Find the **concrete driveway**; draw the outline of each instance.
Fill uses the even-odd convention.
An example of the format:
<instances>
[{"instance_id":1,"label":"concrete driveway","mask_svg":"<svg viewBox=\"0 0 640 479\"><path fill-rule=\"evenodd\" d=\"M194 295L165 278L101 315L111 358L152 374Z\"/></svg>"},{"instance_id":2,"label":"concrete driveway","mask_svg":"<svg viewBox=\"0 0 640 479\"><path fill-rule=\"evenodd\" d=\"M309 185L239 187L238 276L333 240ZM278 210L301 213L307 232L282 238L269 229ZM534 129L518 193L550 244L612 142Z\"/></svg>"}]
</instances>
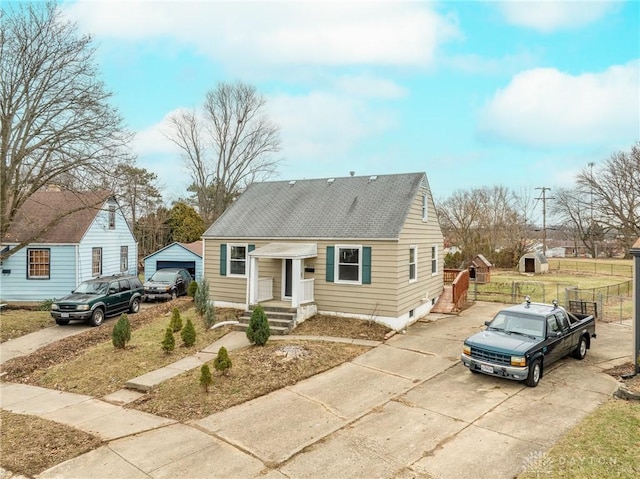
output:
<instances>
[{"instance_id":1,"label":"concrete driveway","mask_svg":"<svg viewBox=\"0 0 640 479\"><path fill-rule=\"evenodd\" d=\"M631 328L615 324L598 324L598 336L584 361L565 359L547 371L537 388L528 388L519 383L470 373L460 363L459 356L463 338L483 328L484 321L491 318L502 305L479 302L459 316L444 317L435 321L418 323L351 362L281 390L186 425L173 425L114 441L107 446L48 470L39 477L83 477L95 472L91 465L111 471L111 477L119 477L118 469L130 477L197 477L328 478L512 478L596 407L610 398L618 383L601 370L629 359L631 348Z\"/></svg>"}]
</instances>

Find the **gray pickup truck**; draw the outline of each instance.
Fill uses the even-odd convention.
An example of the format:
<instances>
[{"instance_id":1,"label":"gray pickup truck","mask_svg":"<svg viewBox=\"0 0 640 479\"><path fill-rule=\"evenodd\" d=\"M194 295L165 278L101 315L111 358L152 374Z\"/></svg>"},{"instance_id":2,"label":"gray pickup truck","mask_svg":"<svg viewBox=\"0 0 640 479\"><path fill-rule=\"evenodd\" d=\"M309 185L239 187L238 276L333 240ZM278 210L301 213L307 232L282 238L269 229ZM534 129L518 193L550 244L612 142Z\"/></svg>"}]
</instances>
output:
<instances>
[{"instance_id":1,"label":"gray pickup truck","mask_svg":"<svg viewBox=\"0 0 640 479\"><path fill-rule=\"evenodd\" d=\"M531 303L528 297L525 303L505 308L498 313L492 321L485 322L486 329L467 338L464 342L461 358L462 362L472 373L480 373L523 381L530 387L537 387L546 367L569 354L578 359L583 359L591 345L591 338L596 338L594 316L568 312L555 301L551 304Z\"/></svg>"}]
</instances>

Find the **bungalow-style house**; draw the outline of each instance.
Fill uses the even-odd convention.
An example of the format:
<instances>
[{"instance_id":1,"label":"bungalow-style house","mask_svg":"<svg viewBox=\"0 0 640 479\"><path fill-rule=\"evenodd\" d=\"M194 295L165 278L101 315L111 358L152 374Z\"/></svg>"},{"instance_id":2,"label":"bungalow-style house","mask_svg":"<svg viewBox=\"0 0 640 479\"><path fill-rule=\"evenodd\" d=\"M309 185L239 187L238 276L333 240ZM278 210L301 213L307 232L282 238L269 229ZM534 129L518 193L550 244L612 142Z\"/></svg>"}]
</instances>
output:
<instances>
[{"instance_id":1,"label":"bungalow-style house","mask_svg":"<svg viewBox=\"0 0 640 479\"><path fill-rule=\"evenodd\" d=\"M2 241L1 247L7 251L26 241L29 245L17 251L2 262L0 278L0 299L4 302L35 302L65 296L82 281L99 276L120 273L137 274L137 243L127 222L116 200L110 191L77 192L56 190L37 191L20 208Z\"/></svg>"},{"instance_id":2,"label":"bungalow-style house","mask_svg":"<svg viewBox=\"0 0 640 479\"><path fill-rule=\"evenodd\" d=\"M183 268L187 270L195 280L199 280L202 275L202 241L196 241L191 243L186 243L174 242L147 256L143 259L144 265L144 276L146 282L158 269L169 268Z\"/></svg>"},{"instance_id":3,"label":"bungalow-style house","mask_svg":"<svg viewBox=\"0 0 640 479\"><path fill-rule=\"evenodd\" d=\"M216 306L234 307L246 310L257 304L291 307L296 312L295 322L299 323L316 313L354 317L375 321L399 330L428 313L443 290L443 238L425 173L401 174L255 183L249 186L234 203L204 234L204 275L210 283L210 297Z\"/></svg>"}]
</instances>

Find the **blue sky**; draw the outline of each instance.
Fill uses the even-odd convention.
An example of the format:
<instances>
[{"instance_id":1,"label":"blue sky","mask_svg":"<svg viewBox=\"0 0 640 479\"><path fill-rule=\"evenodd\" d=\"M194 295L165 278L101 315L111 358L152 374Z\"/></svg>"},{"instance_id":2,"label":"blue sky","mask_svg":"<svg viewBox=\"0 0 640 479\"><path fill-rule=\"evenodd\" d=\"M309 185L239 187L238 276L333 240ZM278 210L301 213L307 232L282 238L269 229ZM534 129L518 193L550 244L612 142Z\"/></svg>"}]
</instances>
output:
<instances>
[{"instance_id":1,"label":"blue sky","mask_svg":"<svg viewBox=\"0 0 640 479\"><path fill-rule=\"evenodd\" d=\"M216 83L240 80L254 85L266 97L268 116L280 126L282 150L277 180L345 176L352 170L361 175L426 171L435 198L441 199L460 189L501 184L536 194L533 188L571 186L574 174L590 162L601 163L614 151L628 150L640 137L640 1L561 1L323 2L165 1L85 1L63 2L65 13L96 40L99 71L128 127L137 133L134 148L139 165L157 173L168 202L184 194L190 179L176 149L164 136L167 115L182 108L198 108Z\"/></svg>"}]
</instances>

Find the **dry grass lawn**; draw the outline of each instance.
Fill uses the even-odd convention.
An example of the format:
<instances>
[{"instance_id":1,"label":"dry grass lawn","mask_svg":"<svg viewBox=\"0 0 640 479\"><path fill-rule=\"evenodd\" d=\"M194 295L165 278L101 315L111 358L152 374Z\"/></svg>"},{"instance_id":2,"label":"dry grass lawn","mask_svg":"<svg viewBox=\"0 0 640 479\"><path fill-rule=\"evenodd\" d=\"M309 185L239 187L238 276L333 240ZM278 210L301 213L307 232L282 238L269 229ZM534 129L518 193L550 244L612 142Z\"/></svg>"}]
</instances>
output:
<instances>
[{"instance_id":1,"label":"dry grass lawn","mask_svg":"<svg viewBox=\"0 0 640 479\"><path fill-rule=\"evenodd\" d=\"M48 311L41 311L22 309L5 309L0 314L0 343L55 325L55 322Z\"/></svg>"}]
</instances>

